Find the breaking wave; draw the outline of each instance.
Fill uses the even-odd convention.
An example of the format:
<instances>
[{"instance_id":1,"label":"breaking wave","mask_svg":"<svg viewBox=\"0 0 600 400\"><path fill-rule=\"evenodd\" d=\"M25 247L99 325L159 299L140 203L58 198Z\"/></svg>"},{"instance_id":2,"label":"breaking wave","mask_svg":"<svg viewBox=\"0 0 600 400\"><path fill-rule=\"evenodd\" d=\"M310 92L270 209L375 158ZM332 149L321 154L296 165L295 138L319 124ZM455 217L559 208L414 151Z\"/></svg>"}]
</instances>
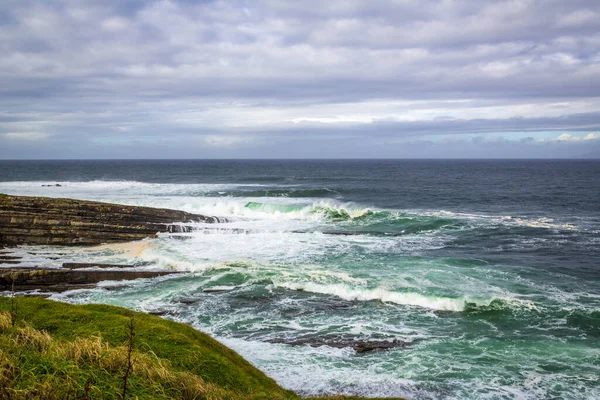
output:
<instances>
[{"instance_id":1,"label":"breaking wave","mask_svg":"<svg viewBox=\"0 0 600 400\"><path fill-rule=\"evenodd\" d=\"M409 306L415 306L440 311L451 311L456 312L471 311L475 310L479 307L497 307L510 308L509 300L493 298L479 298L468 296L454 298L441 296L428 295L412 292L398 292L392 291L382 288L366 289L360 288L352 288L342 284L323 284L308 282L299 283L291 282L285 282L275 283L274 281L273 286L279 288L316 293L335 296L348 301L380 301L386 303L391 303Z\"/></svg>"},{"instance_id":2,"label":"breaking wave","mask_svg":"<svg viewBox=\"0 0 600 400\"><path fill-rule=\"evenodd\" d=\"M245 206L245 208L267 214L286 214L293 218L306 219L307 217L312 219L321 217L331 221L342 221L359 219L373 214L374 212L369 209L365 209L356 207L344 206L338 206L324 202L303 206L280 204L271 204L255 202L248 202Z\"/></svg>"}]
</instances>

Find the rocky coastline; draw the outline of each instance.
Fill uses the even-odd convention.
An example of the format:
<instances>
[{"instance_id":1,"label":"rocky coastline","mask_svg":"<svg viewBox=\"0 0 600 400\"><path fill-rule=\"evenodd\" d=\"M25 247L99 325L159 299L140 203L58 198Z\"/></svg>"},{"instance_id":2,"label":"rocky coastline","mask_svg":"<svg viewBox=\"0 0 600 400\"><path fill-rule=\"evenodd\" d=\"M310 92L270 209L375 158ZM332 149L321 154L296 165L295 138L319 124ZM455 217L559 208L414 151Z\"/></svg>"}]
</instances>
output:
<instances>
[{"instance_id":1,"label":"rocky coastline","mask_svg":"<svg viewBox=\"0 0 600 400\"><path fill-rule=\"evenodd\" d=\"M92 287L99 282L106 280L128 280L153 277L177 273L173 271L147 271L133 270L131 265L116 265L63 263L62 268L48 268L44 266L21 266L21 258L11 252L10 247L21 245L90 246L110 243L120 243L156 237L161 232L185 232L191 229L186 223L215 223L224 221L216 217L193 214L176 210L123 205L71 199L6 195L0 193L0 290L8 290L23 291L36 290L52 292Z\"/></svg>"},{"instance_id":2,"label":"rocky coastline","mask_svg":"<svg viewBox=\"0 0 600 400\"><path fill-rule=\"evenodd\" d=\"M87 289L95 287L99 282L108 280L115 281L148 278L181 273L176 271L152 271L135 269L133 265L63 262L61 268L50 268L43 266L21 265L20 257L12 253L11 248L21 245L53 245L86 247L110 243L122 243L156 237L158 233L171 233L186 232L192 229L187 223L212 223L225 222L223 218L193 214L175 210L122 205L71 199L4 195L0 193L0 291L20 292L38 297L48 297L51 293L77 289ZM357 354L406 347L407 343L396 340L364 340L349 338L309 338L301 340L272 339L271 343L299 346L346 348L353 348Z\"/></svg>"},{"instance_id":3,"label":"rocky coastline","mask_svg":"<svg viewBox=\"0 0 600 400\"><path fill-rule=\"evenodd\" d=\"M156 236L160 232L186 232L189 228L184 223L189 222L215 223L224 221L216 217L193 214L182 211L149 207L131 206L63 198L16 196L0 194L0 247L28 244L38 244L68 246L84 246L132 241Z\"/></svg>"}]
</instances>

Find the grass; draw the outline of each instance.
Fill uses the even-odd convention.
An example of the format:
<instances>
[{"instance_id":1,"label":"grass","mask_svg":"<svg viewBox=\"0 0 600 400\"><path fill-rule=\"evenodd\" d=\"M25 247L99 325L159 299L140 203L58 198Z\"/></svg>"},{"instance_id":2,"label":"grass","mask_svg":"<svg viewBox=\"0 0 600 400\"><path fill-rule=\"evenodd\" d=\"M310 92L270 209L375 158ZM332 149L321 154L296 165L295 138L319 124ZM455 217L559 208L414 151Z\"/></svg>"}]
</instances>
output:
<instances>
[{"instance_id":1,"label":"grass","mask_svg":"<svg viewBox=\"0 0 600 400\"><path fill-rule=\"evenodd\" d=\"M30 297L18 297L16 325L12 326L10 298L0 296L0 399L122 399L124 390L127 399L300 399L295 393L284 389L232 350L187 325L117 307L105 305L74 305ZM351 400L357 397L327 397L330 400Z\"/></svg>"}]
</instances>

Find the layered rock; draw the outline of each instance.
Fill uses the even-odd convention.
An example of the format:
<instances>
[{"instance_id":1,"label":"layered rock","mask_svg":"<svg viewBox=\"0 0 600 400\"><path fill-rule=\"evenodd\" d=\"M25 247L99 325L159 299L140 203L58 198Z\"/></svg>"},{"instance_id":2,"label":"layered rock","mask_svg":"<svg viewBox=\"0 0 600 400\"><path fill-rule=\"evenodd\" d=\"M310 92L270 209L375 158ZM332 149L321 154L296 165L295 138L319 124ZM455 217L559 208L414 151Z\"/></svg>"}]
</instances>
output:
<instances>
[{"instance_id":1,"label":"layered rock","mask_svg":"<svg viewBox=\"0 0 600 400\"><path fill-rule=\"evenodd\" d=\"M68 290L94 287L96 283L107 280L130 280L142 278L150 278L178 273L170 271L108 270L88 270L64 268L57 268L53 269L45 268L25 268L0 268L0 290L12 290L13 288L17 291L38 289L44 291L63 291Z\"/></svg>"},{"instance_id":2,"label":"layered rock","mask_svg":"<svg viewBox=\"0 0 600 400\"><path fill-rule=\"evenodd\" d=\"M183 211L146 207L130 206L70 199L5 195L0 193L0 246L26 244L77 245L95 245L105 243L127 242L155 236L160 232L185 232L191 229L179 223L192 222L214 223L224 221L219 218L188 213Z\"/></svg>"}]
</instances>

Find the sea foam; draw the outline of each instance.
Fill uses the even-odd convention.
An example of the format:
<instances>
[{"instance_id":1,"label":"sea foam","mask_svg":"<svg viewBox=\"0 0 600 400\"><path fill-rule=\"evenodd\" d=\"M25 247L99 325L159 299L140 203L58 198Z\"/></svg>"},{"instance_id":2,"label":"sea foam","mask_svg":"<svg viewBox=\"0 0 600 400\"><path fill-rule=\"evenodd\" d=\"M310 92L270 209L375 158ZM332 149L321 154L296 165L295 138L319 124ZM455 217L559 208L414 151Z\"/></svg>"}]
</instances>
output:
<instances>
[{"instance_id":1,"label":"sea foam","mask_svg":"<svg viewBox=\"0 0 600 400\"><path fill-rule=\"evenodd\" d=\"M310 282L274 282L272 286L293 290L298 290L322 294L332 295L346 300L371 301L377 300L386 303L393 303L401 305L415 306L442 311L453 311L457 312L464 311L468 304L473 304L483 306L489 305L494 299L482 299L471 297L463 297L457 298L434 296L430 296L412 292L395 292L381 287L372 289L360 288L354 288L341 284L322 284Z\"/></svg>"}]
</instances>

